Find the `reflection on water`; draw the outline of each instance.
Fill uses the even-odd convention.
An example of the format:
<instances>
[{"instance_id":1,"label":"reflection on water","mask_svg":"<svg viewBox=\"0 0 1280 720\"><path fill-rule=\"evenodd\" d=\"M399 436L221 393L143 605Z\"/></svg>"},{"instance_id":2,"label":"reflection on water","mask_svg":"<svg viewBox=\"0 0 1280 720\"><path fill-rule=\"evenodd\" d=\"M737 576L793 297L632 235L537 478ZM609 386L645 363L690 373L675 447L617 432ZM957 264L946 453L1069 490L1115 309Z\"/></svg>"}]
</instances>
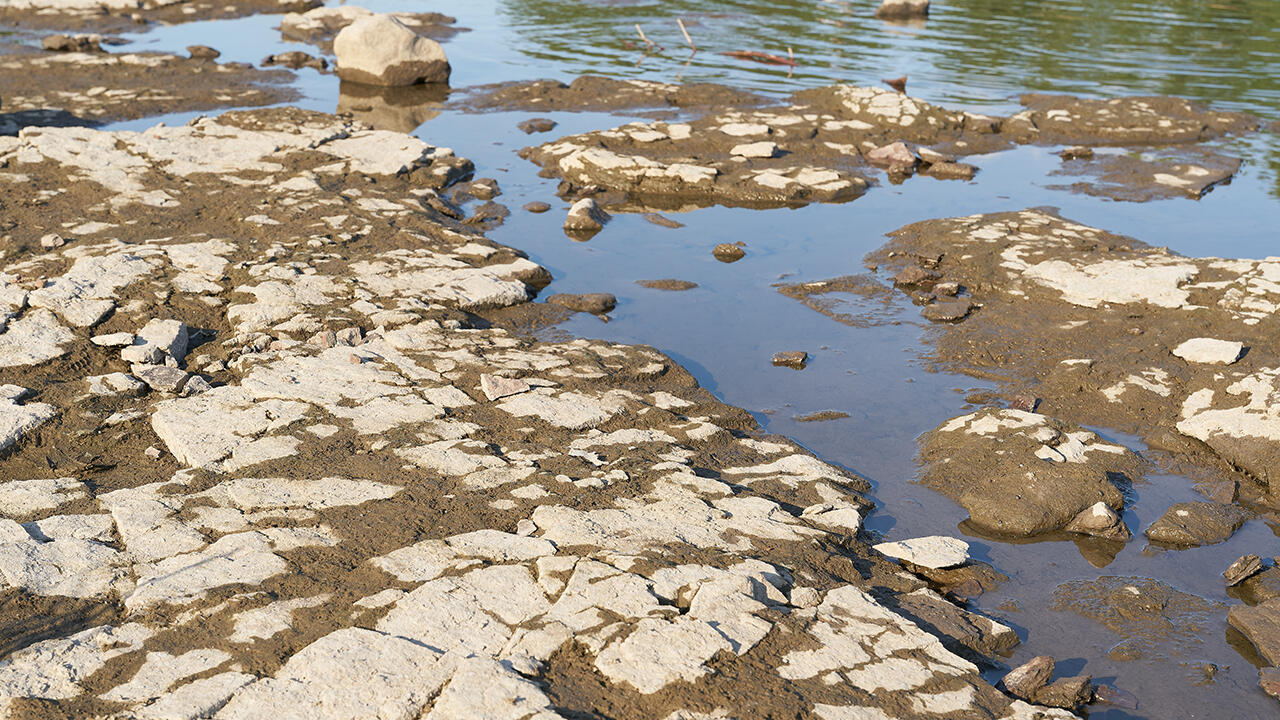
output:
<instances>
[{"instance_id":1,"label":"reflection on water","mask_svg":"<svg viewBox=\"0 0 1280 720\"><path fill-rule=\"evenodd\" d=\"M594 72L669 80L714 81L778 92L841 81L867 85L906 74L908 92L936 102L963 104L973 110L1008 111L1017 95L1028 90L1090 95L1166 94L1188 97L1280 120L1280 1L1262 0L935 0L928 22L899 25L874 18L874 0L815 2L811 0L738 0L730 3L707 0L502 0L502 15L514 48L543 68L556 68L564 75ZM801 64L794 70L725 57L722 52L748 50L786 56L789 47ZM1264 148L1274 194L1280 197L1280 148L1274 141ZM700 51L692 57L675 19L682 18ZM665 49L647 55L634 26Z\"/></svg>"},{"instance_id":2,"label":"reflection on water","mask_svg":"<svg viewBox=\"0 0 1280 720\"><path fill-rule=\"evenodd\" d=\"M428 84L405 87L383 87L340 81L337 113L350 113L355 118L377 129L411 133L424 123L440 114L443 102L449 96L448 86Z\"/></svg>"}]
</instances>

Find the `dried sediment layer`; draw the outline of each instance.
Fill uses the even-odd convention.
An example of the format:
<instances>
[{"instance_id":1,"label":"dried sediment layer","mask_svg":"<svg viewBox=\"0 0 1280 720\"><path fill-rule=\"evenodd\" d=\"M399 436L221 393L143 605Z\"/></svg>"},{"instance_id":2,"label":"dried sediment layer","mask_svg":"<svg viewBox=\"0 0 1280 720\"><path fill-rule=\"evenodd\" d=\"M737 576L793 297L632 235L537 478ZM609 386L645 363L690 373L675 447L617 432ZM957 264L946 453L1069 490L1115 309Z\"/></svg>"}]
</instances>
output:
<instances>
[{"instance_id":1,"label":"dried sediment layer","mask_svg":"<svg viewBox=\"0 0 1280 720\"><path fill-rule=\"evenodd\" d=\"M1136 202L1185 197L1198 199L1219 185L1230 182L1241 166L1241 161L1216 150L1197 146L1174 146L1152 151L1129 150L1115 151L1100 151L1086 158L1069 158L1064 160L1062 167L1051 172L1051 177L1084 178L1065 186L1049 185L1050 189L1066 188L1080 193L1117 200Z\"/></svg>"},{"instance_id":2,"label":"dried sediment layer","mask_svg":"<svg viewBox=\"0 0 1280 720\"><path fill-rule=\"evenodd\" d=\"M0 710L20 716L197 717L688 717L749 714L814 716L1070 718L1012 701L983 681L976 667L888 606L900 594L913 614L939 614L922 583L859 541L867 484L781 438L761 437L748 414L717 402L680 367L650 348L581 340L540 344L491 327L474 313L524 303L548 273L441 213L436 192L466 174L468 164L415 138L369 130L332 116L286 109L237 113L143 133L47 129L0 141L0 177L23 176L3 209L13 237L2 268L4 417L27 415L9 451L1 457L0 628L44 628L6 646L0 665ZM120 346L134 333L164 345L173 372L198 372L212 387L180 397L101 378L139 371L123 361ZM977 627L1003 644L1008 630L954 608L943 613L956 627ZM69 243L46 249L37 239L55 228ZM155 318L184 322L189 346L180 350L176 325Z\"/></svg>"},{"instance_id":3,"label":"dried sediment layer","mask_svg":"<svg viewBox=\"0 0 1280 720\"><path fill-rule=\"evenodd\" d=\"M333 39L339 31L358 19L374 14L370 9L352 5L344 5L336 7L319 7L303 12L290 12L281 19L280 31L284 39L310 43L331 54ZM443 42L466 28L455 27L456 18L437 12L416 13L410 12L386 13L398 20L419 35Z\"/></svg>"},{"instance_id":4,"label":"dried sediment layer","mask_svg":"<svg viewBox=\"0 0 1280 720\"><path fill-rule=\"evenodd\" d=\"M766 98L753 93L713 83L674 84L643 80L620 80L599 76L580 76L567 84L554 80L521 81L475 86L461 90L453 104L463 111L612 111L628 109L667 110L756 106L767 102Z\"/></svg>"},{"instance_id":5,"label":"dried sediment layer","mask_svg":"<svg viewBox=\"0 0 1280 720\"><path fill-rule=\"evenodd\" d=\"M221 64L210 61L157 53L44 53L0 55L0 86L4 86L3 107L0 111L0 134L13 134L26 125L89 125L174 112L206 110L228 106L259 106L293 100L298 94L286 85L293 77L285 71L265 71L235 63Z\"/></svg>"},{"instance_id":6,"label":"dried sediment layer","mask_svg":"<svg viewBox=\"0 0 1280 720\"><path fill-rule=\"evenodd\" d=\"M1256 482L1245 487L1254 496L1279 483L1280 451L1280 356L1274 342L1280 299L1280 259L1238 260L1181 257L1165 249L1074 223L1041 209L920 222L894 232L890 243L868 258L925 308L938 299L936 288L955 283L976 308L964 321L936 330L939 360L957 369L1004 381L1017 391L1044 398L1039 411L1083 423L1103 425L1142 436L1151 446L1211 466L1240 469Z\"/></svg>"},{"instance_id":7,"label":"dried sediment layer","mask_svg":"<svg viewBox=\"0 0 1280 720\"><path fill-rule=\"evenodd\" d=\"M1257 121L1243 114L1214 112L1183 100L1166 98L1126 98L1106 101L1034 96L1022 98L1030 109L1006 119L946 109L885 89L836 86L797 92L786 106L721 111L689 122L652 121L571 136L524 150L521 154L567 182L562 191L570 194L591 186L621 192L634 204L690 202L775 206L852 200L863 192L882 166L894 182L917 172L943 178L971 179L974 169L954 159L1024 144L1072 144L1145 146L1195 142L1257 129ZM1107 176L1107 183L1126 183L1150 190L1164 188L1162 174L1183 182L1205 168L1188 164L1172 173L1162 164L1147 173L1132 170ZM906 142L923 149L899 146L892 152L878 150Z\"/></svg>"},{"instance_id":8,"label":"dried sediment layer","mask_svg":"<svg viewBox=\"0 0 1280 720\"><path fill-rule=\"evenodd\" d=\"M227 19L256 15L306 11L321 5L320 0L0 0L0 24L38 29L88 30L113 33L136 32L153 24L175 24L200 20Z\"/></svg>"},{"instance_id":9,"label":"dried sediment layer","mask_svg":"<svg viewBox=\"0 0 1280 720\"><path fill-rule=\"evenodd\" d=\"M1010 409L1000 410L986 409L946 422L921 440L922 482L952 498L970 513L968 523L979 532L1010 536L1031 536L1059 530L1104 536L1122 540L1128 537L1117 517L1125 502L1122 489L1139 476L1142 462L1129 449L1102 441L1094 433L1035 413ZM1102 522L1087 524L1096 513Z\"/></svg>"}]
</instances>

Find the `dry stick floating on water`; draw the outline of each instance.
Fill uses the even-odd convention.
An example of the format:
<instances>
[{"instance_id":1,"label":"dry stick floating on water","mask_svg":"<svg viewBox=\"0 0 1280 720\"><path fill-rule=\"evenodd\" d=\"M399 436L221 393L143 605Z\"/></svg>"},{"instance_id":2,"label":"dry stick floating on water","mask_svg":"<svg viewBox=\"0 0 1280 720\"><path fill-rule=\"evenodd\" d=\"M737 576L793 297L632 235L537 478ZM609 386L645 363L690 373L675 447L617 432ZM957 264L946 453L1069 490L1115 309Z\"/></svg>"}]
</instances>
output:
<instances>
[{"instance_id":1,"label":"dry stick floating on water","mask_svg":"<svg viewBox=\"0 0 1280 720\"><path fill-rule=\"evenodd\" d=\"M793 67L798 64L794 59L793 53L790 59L758 51L731 51L720 53L727 56L745 60L767 64L791 66Z\"/></svg>"},{"instance_id":2,"label":"dry stick floating on water","mask_svg":"<svg viewBox=\"0 0 1280 720\"><path fill-rule=\"evenodd\" d=\"M682 32L687 42L695 54L698 50L688 32L686 27L681 19L677 18L676 21Z\"/></svg>"},{"instance_id":3,"label":"dry stick floating on water","mask_svg":"<svg viewBox=\"0 0 1280 720\"><path fill-rule=\"evenodd\" d=\"M635 27L640 38L643 42L645 42L648 49L652 49L656 44L648 39L641 28L638 23L635 26Z\"/></svg>"}]
</instances>

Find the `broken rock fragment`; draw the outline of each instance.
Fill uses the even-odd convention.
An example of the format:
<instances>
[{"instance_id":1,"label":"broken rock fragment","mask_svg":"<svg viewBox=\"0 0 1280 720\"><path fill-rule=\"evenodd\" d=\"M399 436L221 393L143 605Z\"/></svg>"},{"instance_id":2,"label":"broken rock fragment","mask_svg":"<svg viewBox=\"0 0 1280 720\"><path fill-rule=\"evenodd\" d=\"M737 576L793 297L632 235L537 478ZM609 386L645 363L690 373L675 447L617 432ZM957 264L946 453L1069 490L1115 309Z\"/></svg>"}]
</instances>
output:
<instances>
[{"instance_id":1,"label":"broken rock fragment","mask_svg":"<svg viewBox=\"0 0 1280 720\"><path fill-rule=\"evenodd\" d=\"M576 312L583 312L602 315L612 311L616 307L617 299L612 293L587 293L579 294L557 293L546 298L548 303L558 305Z\"/></svg>"},{"instance_id":2,"label":"broken rock fragment","mask_svg":"<svg viewBox=\"0 0 1280 720\"><path fill-rule=\"evenodd\" d=\"M598 232L610 221L612 216L606 211L592 198L584 198L575 202L569 210L564 223L565 231Z\"/></svg>"},{"instance_id":3,"label":"broken rock fragment","mask_svg":"<svg viewBox=\"0 0 1280 720\"><path fill-rule=\"evenodd\" d=\"M953 537L941 536L931 536L875 545L874 549L887 556L910 564L932 569L941 569L960 566L969 560L968 543Z\"/></svg>"}]
</instances>

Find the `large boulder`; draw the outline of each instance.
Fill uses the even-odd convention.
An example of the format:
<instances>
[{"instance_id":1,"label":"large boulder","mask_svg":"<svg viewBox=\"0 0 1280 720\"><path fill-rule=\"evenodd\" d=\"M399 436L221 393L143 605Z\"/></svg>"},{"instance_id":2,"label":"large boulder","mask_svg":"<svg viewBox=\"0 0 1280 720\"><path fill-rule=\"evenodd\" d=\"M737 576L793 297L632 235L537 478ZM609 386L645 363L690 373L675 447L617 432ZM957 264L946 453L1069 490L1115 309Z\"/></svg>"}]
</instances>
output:
<instances>
[{"instance_id":1,"label":"large boulder","mask_svg":"<svg viewBox=\"0 0 1280 720\"><path fill-rule=\"evenodd\" d=\"M444 51L439 43L419 35L398 19L387 15L371 15L359 19L342 29L334 40L334 49L340 78L354 82L384 86L405 86L420 83L448 83L451 68Z\"/></svg>"}]
</instances>

